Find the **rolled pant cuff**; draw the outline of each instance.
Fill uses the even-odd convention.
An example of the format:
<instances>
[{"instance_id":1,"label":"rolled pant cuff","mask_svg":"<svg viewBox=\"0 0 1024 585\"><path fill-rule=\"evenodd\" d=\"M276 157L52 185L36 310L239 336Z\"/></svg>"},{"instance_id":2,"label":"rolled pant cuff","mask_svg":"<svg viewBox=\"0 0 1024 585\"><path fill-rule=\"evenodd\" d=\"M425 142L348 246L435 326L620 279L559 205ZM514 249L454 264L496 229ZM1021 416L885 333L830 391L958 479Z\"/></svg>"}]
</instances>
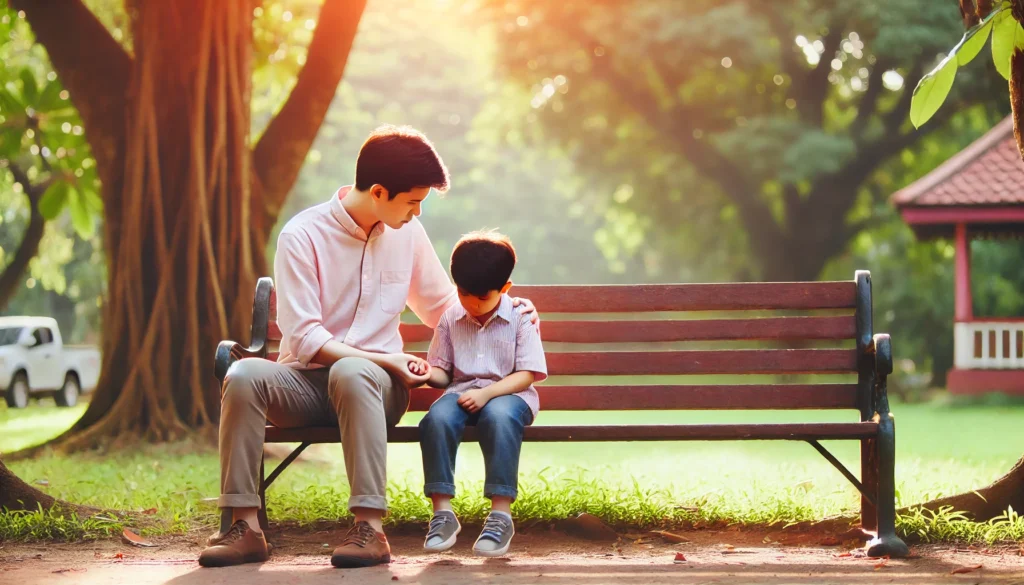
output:
<instances>
[{"instance_id":1,"label":"rolled pant cuff","mask_svg":"<svg viewBox=\"0 0 1024 585\"><path fill-rule=\"evenodd\" d=\"M512 486L493 484L485 484L484 489L484 495L488 498L492 498L496 496L503 497L508 497L514 500L517 498L517 488Z\"/></svg>"},{"instance_id":2,"label":"rolled pant cuff","mask_svg":"<svg viewBox=\"0 0 1024 585\"><path fill-rule=\"evenodd\" d=\"M362 508L375 509L387 511L387 505L386 498L382 496L375 496L362 495L358 496L351 496L348 503L349 509L358 508Z\"/></svg>"},{"instance_id":3,"label":"rolled pant cuff","mask_svg":"<svg viewBox=\"0 0 1024 585\"><path fill-rule=\"evenodd\" d=\"M259 496L254 494L223 494L218 497L217 503L218 507L225 508L261 508L261 500Z\"/></svg>"},{"instance_id":4,"label":"rolled pant cuff","mask_svg":"<svg viewBox=\"0 0 1024 585\"><path fill-rule=\"evenodd\" d=\"M431 483L425 484L424 490L424 494L428 497L434 494L441 495L454 496L456 487L454 484L439 482L437 483Z\"/></svg>"}]
</instances>

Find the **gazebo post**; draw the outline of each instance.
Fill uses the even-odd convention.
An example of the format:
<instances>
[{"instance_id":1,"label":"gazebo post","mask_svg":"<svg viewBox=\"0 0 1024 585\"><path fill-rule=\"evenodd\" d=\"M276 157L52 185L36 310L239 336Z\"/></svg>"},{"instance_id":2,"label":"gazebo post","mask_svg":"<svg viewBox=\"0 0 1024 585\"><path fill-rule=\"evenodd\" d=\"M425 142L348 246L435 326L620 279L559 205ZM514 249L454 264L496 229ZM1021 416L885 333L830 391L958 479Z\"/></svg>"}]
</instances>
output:
<instances>
[{"instance_id":1,"label":"gazebo post","mask_svg":"<svg viewBox=\"0 0 1024 585\"><path fill-rule=\"evenodd\" d=\"M967 325L973 318L972 296L970 282L970 243L966 223L956 223L955 230L955 301L954 328L955 332L954 347L954 361L957 368L968 368L974 352L974 341Z\"/></svg>"}]
</instances>

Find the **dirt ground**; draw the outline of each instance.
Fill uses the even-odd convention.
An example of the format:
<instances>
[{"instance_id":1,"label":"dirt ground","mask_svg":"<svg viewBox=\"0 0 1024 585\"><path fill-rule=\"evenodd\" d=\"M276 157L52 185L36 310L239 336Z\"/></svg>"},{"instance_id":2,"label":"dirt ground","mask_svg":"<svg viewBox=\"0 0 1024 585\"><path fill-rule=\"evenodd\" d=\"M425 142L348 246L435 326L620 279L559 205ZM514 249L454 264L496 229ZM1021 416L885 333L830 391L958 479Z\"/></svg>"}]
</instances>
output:
<instances>
[{"instance_id":1,"label":"dirt ground","mask_svg":"<svg viewBox=\"0 0 1024 585\"><path fill-rule=\"evenodd\" d=\"M556 583L636 585L694 583L814 583L1001 584L1024 584L1024 544L995 546L990 548L919 544L912 546L912 559L867 559L855 540L842 541L844 534L814 530L695 530L675 533L687 542L667 542L663 536L625 533L616 541L598 541L571 536L553 527L536 526L523 529L514 539L512 552L505 558L484 560L474 557L470 551L477 527L464 526L463 536L453 550L439 555L422 552L422 533L412 528L389 531L394 561L388 566L341 571L330 566L329 554L344 536L344 525L317 528L277 527L267 532L274 549L269 563L222 569L202 569L195 563L206 533L152 540L160 546L142 549L116 540L71 544L0 544L0 585L18 585L75 583L148 585L253 584L269 585L335 583L379 584L396 582L451 585ZM685 560L675 561L679 552Z\"/></svg>"}]
</instances>

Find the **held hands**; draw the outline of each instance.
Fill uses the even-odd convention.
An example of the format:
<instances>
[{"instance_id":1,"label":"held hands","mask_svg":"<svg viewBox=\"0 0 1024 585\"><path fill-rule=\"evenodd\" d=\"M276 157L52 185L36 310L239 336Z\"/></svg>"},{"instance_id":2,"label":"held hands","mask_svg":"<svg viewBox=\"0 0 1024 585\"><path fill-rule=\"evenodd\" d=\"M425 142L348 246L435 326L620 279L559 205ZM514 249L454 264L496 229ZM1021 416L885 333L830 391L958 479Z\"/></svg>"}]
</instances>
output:
<instances>
[{"instance_id":1,"label":"held hands","mask_svg":"<svg viewBox=\"0 0 1024 585\"><path fill-rule=\"evenodd\" d=\"M415 356L407 354L390 354L387 359L388 370L399 377L411 388L421 385L426 382L429 377L430 367L428 363L424 360Z\"/></svg>"},{"instance_id":2,"label":"held hands","mask_svg":"<svg viewBox=\"0 0 1024 585\"><path fill-rule=\"evenodd\" d=\"M460 395L457 401L460 407L472 414L478 412L489 402L490 398L484 388L478 388L469 390Z\"/></svg>"}]
</instances>

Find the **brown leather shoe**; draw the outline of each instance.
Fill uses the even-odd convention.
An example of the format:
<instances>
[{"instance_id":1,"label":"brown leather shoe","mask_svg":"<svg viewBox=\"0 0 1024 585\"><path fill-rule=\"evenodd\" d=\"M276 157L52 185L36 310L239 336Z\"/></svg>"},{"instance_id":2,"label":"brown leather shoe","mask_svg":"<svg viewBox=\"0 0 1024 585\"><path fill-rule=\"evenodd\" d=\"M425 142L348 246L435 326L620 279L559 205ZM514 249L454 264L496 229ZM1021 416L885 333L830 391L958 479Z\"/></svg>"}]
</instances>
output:
<instances>
[{"instance_id":1,"label":"brown leather shoe","mask_svg":"<svg viewBox=\"0 0 1024 585\"><path fill-rule=\"evenodd\" d=\"M238 520L232 526L230 530L219 539L215 544L203 550L198 559L199 564L204 567L221 567L265 561L269 558L269 550L263 533L252 530L244 520Z\"/></svg>"},{"instance_id":2,"label":"brown leather shoe","mask_svg":"<svg viewBox=\"0 0 1024 585\"><path fill-rule=\"evenodd\" d=\"M353 568L373 566L390 562L390 546L385 535L377 531L365 521L359 521L350 529L341 545L334 550L331 561L333 566L340 568Z\"/></svg>"}]
</instances>

